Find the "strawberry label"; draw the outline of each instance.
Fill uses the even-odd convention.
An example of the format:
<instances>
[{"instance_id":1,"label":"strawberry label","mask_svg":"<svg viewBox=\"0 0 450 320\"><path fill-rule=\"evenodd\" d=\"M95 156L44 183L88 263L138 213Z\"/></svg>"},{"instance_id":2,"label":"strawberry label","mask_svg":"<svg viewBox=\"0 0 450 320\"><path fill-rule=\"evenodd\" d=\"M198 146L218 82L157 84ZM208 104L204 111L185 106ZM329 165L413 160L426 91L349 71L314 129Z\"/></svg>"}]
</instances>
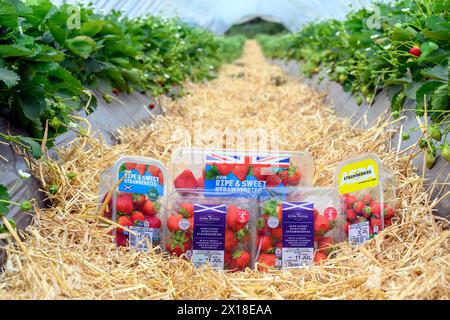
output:
<instances>
[{"instance_id":1,"label":"strawberry label","mask_svg":"<svg viewBox=\"0 0 450 320\"><path fill-rule=\"evenodd\" d=\"M238 219L239 222L245 224L249 221L249 212L246 210L241 210L243 209L239 210L237 215Z\"/></svg>"},{"instance_id":2,"label":"strawberry label","mask_svg":"<svg viewBox=\"0 0 450 320\"><path fill-rule=\"evenodd\" d=\"M363 189L370 188L374 188L378 186L379 182L379 165L376 160L371 158L360 160L343 165L340 169L337 176L338 189L341 194L352 193Z\"/></svg>"},{"instance_id":3,"label":"strawberry label","mask_svg":"<svg viewBox=\"0 0 450 320\"><path fill-rule=\"evenodd\" d=\"M333 207L329 207L324 210L324 216L330 221L332 221L336 219L338 214L337 210Z\"/></svg>"},{"instance_id":4,"label":"strawberry label","mask_svg":"<svg viewBox=\"0 0 450 320\"><path fill-rule=\"evenodd\" d=\"M349 225L348 232L349 239L349 243L352 245L357 245L362 244L370 239L370 234L369 221L365 221L365 222L358 223Z\"/></svg>"},{"instance_id":5,"label":"strawberry label","mask_svg":"<svg viewBox=\"0 0 450 320\"><path fill-rule=\"evenodd\" d=\"M282 202L282 238L281 261L281 266L284 268L296 268L304 266L308 266L313 264L314 250L314 204L311 202ZM281 252L275 252L279 254Z\"/></svg>"},{"instance_id":6,"label":"strawberry label","mask_svg":"<svg viewBox=\"0 0 450 320\"><path fill-rule=\"evenodd\" d=\"M195 204L194 207L194 224L192 248L192 261L195 267L199 267L203 265L208 264L211 268L223 270L224 266L225 240L225 230L227 209L227 205Z\"/></svg>"},{"instance_id":7,"label":"strawberry label","mask_svg":"<svg viewBox=\"0 0 450 320\"><path fill-rule=\"evenodd\" d=\"M260 154L249 154L243 153L239 154L222 152L222 153L206 154L206 162L204 182L204 189L213 190L225 194L240 192L247 192L255 194L265 187L280 187L288 185L289 176L294 183L297 172L289 172L290 164L290 156L285 154L268 155ZM298 174L299 179L301 174Z\"/></svg>"},{"instance_id":8,"label":"strawberry label","mask_svg":"<svg viewBox=\"0 0 450 320\"><path fill-rule=\"evenodd\" d=\"M152 175L152 172L148 169L146 165L142 165L142 169L136 167L140 164L136 164L136 166L130 170L127 169L125 164L120 167L118 178L119 180L124 179L118 186L118 191L123 192L137 194L143 194L147 196L149 200L155 201L164 194L163 183L159 182L160 177Z\"/></svg>"}]
</instances>

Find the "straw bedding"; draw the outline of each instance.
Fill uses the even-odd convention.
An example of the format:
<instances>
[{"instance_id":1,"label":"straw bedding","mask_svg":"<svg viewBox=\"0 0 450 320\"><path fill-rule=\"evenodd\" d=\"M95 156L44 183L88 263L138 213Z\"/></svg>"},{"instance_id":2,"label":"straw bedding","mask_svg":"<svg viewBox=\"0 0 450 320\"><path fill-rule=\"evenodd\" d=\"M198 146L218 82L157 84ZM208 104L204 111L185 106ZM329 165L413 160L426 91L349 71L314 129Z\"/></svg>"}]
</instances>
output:
<instances>
[{"instance_id":1,"label":"straw bedding","mask_svg":"<svg viewBox=\"0 0 450 320\"><path fill-rule=\"evenodd\" d=\"M267 64L255 42L247 42L243 59L224 67L216 80L200 84L187 84L188 95L177 101L162 99L165 115L156 117L153 122L136 129L125 128L120 131L120 143L112 148L99 139L88 136L79 137L67 148L59 151L61 161L45 160L31 164L33 173L41 182L44 191L52 184L59 186L56 195L47 194L50 205L47 209L34 208L35 222L20 234L19 246L9 239L6 248L8 259L4 273L0 274L0 299L251 299L450 299L450 275L449 222L432 216L432 211L438 199L430 200L423 186L424 180L412 170L409 153L395 151L396 141L390 141L396 123L388 119L380 119L368 130L354 129L346 119L338 118L331 109L323 103L321 95L285 75L277 67ZM155 252L143 253L115 248L108 233L112 226L97 214L97 189L99 173L113 163L121 154L135 154L158 158L167 164L174 146L224 146L218 139L227 129L240 134L245 129L263 128L268 135L276 134L280 150L309 150L316 159L315 183L322 186L332 185L335 164L344 158L364 152L375 152L381 156L384 164L393 169L398 180L397 201L397 216L394 224L365 245L353 248L344 243L331 258L319 266L292 271L275 271L265 274L250 270L239 273L222 273L207 269L195 270L187 261ZM199 141L199 132L205 133L209 129L218 130L209 137ZM76 173L76 179L69 179L67 173Z\"/></svg>"}]
</instances>

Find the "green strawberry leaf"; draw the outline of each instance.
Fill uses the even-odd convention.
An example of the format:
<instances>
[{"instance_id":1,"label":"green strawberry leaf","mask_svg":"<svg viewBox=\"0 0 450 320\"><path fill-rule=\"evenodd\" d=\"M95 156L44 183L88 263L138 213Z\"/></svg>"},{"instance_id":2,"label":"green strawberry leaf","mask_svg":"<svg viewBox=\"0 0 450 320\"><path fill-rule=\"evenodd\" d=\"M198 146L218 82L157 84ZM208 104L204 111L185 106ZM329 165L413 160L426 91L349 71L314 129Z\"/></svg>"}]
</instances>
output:
<instances>
[{"instance_id":1,"label":"green strawberry leaf","mask_svg":"<svg viewBox=\"0 0 450 320\"><path fill-rule=\"evenodd\" d=\"M96 43L91 37L85 36L77 36L73 38L66 40L66 42L65 43L68 49L77 55L82 57L86 59L87 58L89 57L96 47Z\"/></svg>"},{"instance_id":2,"label":"green strawberry leaf","mask_svg":"<svg viewBox=\"0 0 450 320\"><path fill-rule=\"evenodd\" d=\"M215 178L219 175L219 171L218 168L214 165L212 166L211 166L210 170L207 170L205 175L205 179L208 180L212 180L217 179Z\"/></svg>"},{"instance_id":3,"label":"green strawberry leaf","mask_svg":"<svg viewBox=\"0 0 450 320\"><path fill-rule=\"evenodd\" d=\"M20 80L20 76L14 72L4 68L0 68L0 81L3 81L9 89L10 88L14 86L17 85Z\"/></svg>"},{"instance_id":4,"label":"green strawberry leaf","mask_svg":"<svg viewBox=\"0 0 450 320\"><path fill-rule=\"evenodd\" d=\"M8 214L9 210L9 204L6 202L10 201L10 197L6 187L4 185L0 184L0 216L2 216Z\"/></svg>"}]
</instances>

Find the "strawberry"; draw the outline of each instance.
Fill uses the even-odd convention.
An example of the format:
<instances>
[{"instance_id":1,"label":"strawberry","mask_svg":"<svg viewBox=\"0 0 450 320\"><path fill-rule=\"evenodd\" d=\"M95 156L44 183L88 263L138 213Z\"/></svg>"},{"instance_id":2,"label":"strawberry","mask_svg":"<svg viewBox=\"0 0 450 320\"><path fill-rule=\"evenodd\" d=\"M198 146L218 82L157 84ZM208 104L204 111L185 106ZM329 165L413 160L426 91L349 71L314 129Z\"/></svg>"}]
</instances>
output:
<instances>
[{"instance_id":1,"label":"strawberry","mask_svg":"<svg viewBox=\"0 0 450 320\"><path fill-rule=\"evenodd\" d=\"M365 206L363 202L359 201L355 203L354 202L353 208L357 214L363 213L362 212L362 211Z\"/></svg>"},{"instance_id":2,"label":"strawberry","mask_svg":"<svg viewBox=\"0 0 450 320\"><path fill-rule=\"evenodd\" d=\"M175 215L170 215L167 220L167 228L172 232L180 231L179 222L183 217L182 215L178 214L173 214Z\"/></svg>"},{"instance_id":3,"label":"strawberry","mask_svg":"<svg viewBox=\"0 0 450 320\"><path fill-rule=\"evenodd\" d=\"M319 250L326 254L327 255L329 255L334 249L333 244L334 246L334 239L331 237L325 237L321 239L318 244Z\"/></svg>"},{"instance_id":4,"label":"strawberry","mask_svg":"<svg viewBox=\"0 0 450 320\"><path fill-rule=\"evenodd\" d=\"M247 165L236 165L231 172L241 181L244 181L246 178L249 170L249 166Z\"/></svg>"},{"instance_id":5,"label":"strawberry","mask_svg":"<svg viewBox=\"0 0 450 320\"><path fill-rule=\"evenodd\" d=\"M372 200L372 196L369 194L365 194L362 200L362 201L365 205L370 206L370 204Z\"/></svg>"},{"instance_id":6,"label":"strawberry","mask_svg":"<svg viewBox=\"0 0 450 320\"><path fill-rule=\"evenodd\" d=\"M151 110L155 108L155 104L154 103L150 103L149 105L149 109L151 109Z\"/></svg>"},{"instance_id":7,"label":"strawberry","mask_svg":"<svg viewBox=\"0 0 450 320\"><path fill-rule=\"evenodd\" d=\"M291 186L295 186L299 184L300 183L301 175L299 168L296 166L290 165L288 172L289 170L288 184Z\"/></svg>"},{"instance_id":8,"label":"strawberry","mask_svg":"<svg viewBox=\"0 0 450 320\"><path fill-rule=\"evenodd\" d=\"M372 226L369 225L369 235L373 235L374 231Z\"/></svg>"},{"instance_id":9,"label":"strawberry","mask_svg":"<svg viewBox=\"0 0 450 320\"><path fill-rule=\"evenodd\" d=\"M237 231L241 230L245 226L248 221L249 216L248 211L244 210L241 210L235 206L231 205L227 208L226 224L227 222L228 227L235 231ZM247 215L247 218L241 216Z\"/></svg>"},{"instance_id":10,"label":"strawberry","mask_svg":"<svg viewBox=\"0 0 450 320\"><path fill-rule=\"evenodd\" d=\"M175 178L174 183L175 188L190 188L195 189L197 186L197 181L194 176L191 170L187 169L180 174Z\"/></svg>"},{"instance_id":11,"label":"strawberry","mask_svg":"<svg viewBox=\"0 0 450 320\"><path fill-rule=\"evenodd\" d=\"M239 242L249 242L250 240L250 232L247 228L243 228L235 233L235 235Z\"/></svg>"},{"instance_id":12,"label":"strawberry","mask_svg":"<svg viewBox=\"0 0 450 320\"><path fill-rule=\"evenodd\" d=\"M112 87L112 93L116 95L119 95L120 91L118 88L114 87L113 89Z\"/></svg>"},{"instance_id":13,"label":"strawberry","mask_svg":"<svg viewBox=\"0 0 450 320\"><path fill-rule=\"evenodd\" d=\"M134 211L133 199L131 194L128 194L124 193L126 194L121 194L117 196L116 203L116 208L118 212L129 215Z\"/></svg>"},{"instance_id":14,"label":"strawberry","mask_svg":"<svg viewBox=\"0 0 450 320\"><path fill-rule=\"evenodd\" d=\"M349 195L347 198L347 207L348 209L352 209L354 204L358 201L357 200L356 196L352 195Z\"/></svg>"},{"instance_id":15,"label":"strawberry","mask_svg":"<svg viewBox=\"0 0 450 320\"><path fill-rule=\"evenodd\" d=\"M235 165L233 164L215 164L221 176L227 176L233 169Z\"/></svg>"},{"instance_id":16,"label":"strawberry","mask_svg":"<svg viewBox=\"0 0 450 320\"><path fill-rule=\"evenodd\" d=\"M379 231L381 227L381 221L382 223L381 219L377 218L372 218L370 221L370 226L372 226L375 230L375 226L376 228L377 226Z\"/></svg>"},{"instance_id":17,"label":"strawberry","mask_svg":"<svg viewBox=\"0 0 450 320\"><path fill-rule=\"evenodd\" d=\"M160 168L157 168L159 167L153 165L149 165L147 171L153 176L158 177L161 172Z\"/></svg>"},{"instance_id":18,"label":"strawberry","mask_svg":"<svg viewBox=\"0 0 450 320\"><path fill-rule=\"evenodd\" d=\"M279 241L283 240L282 239L282 230L281 226L276 227L278 228L271 229L271 234L274 239L274 240Z\"/></svg>"},{"instance_id":19,"label":"strawberry","mask_svg":"<svg viewBox=\"0 0 450 320\"><path fill-rule=\"evenodd\" d=\"M280 178L283 185L286 186L288 185L288 179L289 175L288 170L280 170L278 173L278 175Z\"/></svg>"},{"instance_id":20,"label":"strawberry","mask_svg":"<svg viewBox=\"0 0 450 320\"><path fill-rule=\"evenodd\" d=\"M194 205L191 203L182 203L180 206L179 212L183 217L188 218L193 217L194 213Z\"/></svg>"},{"instance_id":21,"label":"strawberry","mask_svg":"<svg viewBox=\"0 0 450 320\"><path fill-rule=\"evenodd\" d=\"M319 215L315 221L314 224L314 230L315 234L319 235L323 235L330 230L330 225L329 221L325 216L321 215Z\"/></svg>"},{"instance_id":22,"label":"strawberry","mask_svg":"<svg viewBox=\"0 0 450 320\"><path fill-rule=\"evenodd\" d=\"M267 224L265 219L261 217L262 218L258 218L257 222L257 226L258 234L261 235L266 235L270 230Z\"/></svg>"},{"instance_id":23,"label":"strawberry","mask_svg":"<svg viewBox=\"0 0 450 320\"><path fill-rule=\"evenodd\" d=\"M232 255L233 260L232 261L232 265L238 269L241 270L245 269L249 264L251 259L250 255L247 251L243 250L236 250Z\"/></svg>"},{"instance_id":24,"label":"strawberry","mask_svg":"<svg viewBox=\"0 0 450 320\"><path fill-rule=\"evenodd\" d=\"M324 253L320 251L317 251L314 256L314 263L319 265L320 261L325 260L329 257Z\"/></svg>"},{"instance_id":25,"label":"strawberry","mask_svg":"<svg viewBox=\"0 0 450 320\"><path fill-rule=\"evenodd\" d=\"M158 183L162 185L164 184L164 176L162 172L160 171L158 175Z\"/></svg>"},{"instance_id":26,"label":"strawberry","mask_svg":"<svg viewBox=\"0 0 450 320\"><path fill-rule=\"evenodd\" d=\"M357 213L352 209L348 209L346 213L347 213L347 220L350 221L354 221L356 219L357 215Z\"/></svg>"},{"instance_id":27,"label":"strawberry","mask_svg":"<svg viewBox=\"0 0 450 320\"><path fill-rule=\"evenodd\" d=\"M158 217L154 216L144 216L144 220L148 222L148 227L151 228L160 228L161 226L161 221Z\"/></svg>"},{"instance_id":28,"label":"strawberry","mask_svg":"<svg viewBox=\"0 0 450 320\"><path fill-rule=\"evenodd\" d=\"M271 268L275 267L276 263L276 256L273 254L269 254L261 253L258 258L258 271L262 272L266 272L269 268Z\"/></svg>"},{"instance_id":29,"label":"strawberry","mask_svg":"<svg viewBox=\"0 0 450 320\"><path fill-rule=\"evenodd\" d=\"M365 206L362 211L362 216L366 218L366 219L370 218L372 212L371 207L367 206Z\"/></svg>"},{"instance_id":30,"label":"strawberry","mask_svg":"<svg viewBox=\"0 0 450 320\"><path fill-rule=\"evenodd\" d=\"M140 194L133 194L133 198L134 206L136 209L140 209L147 199L148 198L144 195Z\"/></svg>"},{"instance_id":31,"label":"strawberry","mask_svg":"<svg viewBox=\"0 0 450 320\"><path fill-rule=\"evenodd\" d=\"M125 166L126 170L132 171L130 170L132 170L136 167L136 163L127 162L126 164L125 162Z\"/></svg>"},{"instance_id":32,"label":"strawberry","mask_svg":"<svg viewBox=\"0 0 450 320\"><path fill-rule=\"evenodd\" d=\"M417 57L420 57L421 53L421 49L417 46L413 46L409 51L409 53Z\"/></svg>"},{"instance_id":33,"label":"strawberry","mask_svg":"<svg viewBox=\"0 0 450 320\"><path fill-rule=\"evenodd\" d=\"M225 232L225 250L228 251L233 251L236 246L238 242L234 233L231 229L226 229Z\"/></svg>"},{"instance_id":34,"label":"strawberry","mask_svg":"<svg viewBox=\"0 0 450 320\"><path fill-rule=\"evenodd\" d=\"M192 241L190 237L185 234L187 233L181 232L180 231L173 234L169 242L166 247L169 252L174 255L180 256L183 254L192 247Z\"/></svg>"},{"instance_id":35,"label":"strawberry","mask_svg":"<svg viewBox=\"0 0 450 320\"><path fill-rule=\"evenodd\" d=\"M258 246L261 252L267 252L272 249L272 240L270 236L262 235L264 236L258 236Z\"/></svg>"},{"instance_id":36,"label":"strawberry","mask_svg":"<svg viewBox=\"0 0 450 320\"><path fill-rule=\"evenodd\" d=\"M229 266L232 260L232 256L231 252L225 252L224 255L224 264L225 266Z\"/></svg>"},{"instance_id":37,"label":"strawberry","mask_svg":"<svg viewBox=\"0 0 450 320\"><path fill-rule=\"evenodd\" d=\"M145 215L156 215L160 207L160 204L158 203L152 202L151 200L147 199L141 207L141 212Z\"/></svg>"},{"instance_id":38,"label":"strawberry","mask_svg":"<svg viewBox=\"0 0 450 320\"><path fill-rule=\"evenodd\" d=\"M357 220L357 224L358 223L366 222L368 219L363 216L358 216Z\"/></svg>"},{"instance_id":39,"label":"strawberry","mask_svg":"<svg viewBox=\"0 0 450 320\"><path fill-rule=\"evenodd\" d=\"M263 168L259 167L253 167L252 170L253 175L257 180L262 181L266 180L266 175L262 175L261 173L261 169Z\"/></svg>"},{"instance_id":40,"label":"strawberry","mask_svg":"<svg viewBox=\"0 0 450 320\"><path fill-rule=\"evenodd\" d=\"M372 215L378 218L380 217L381 212L381 208L379 203L372 201L371 206L371 211Z\"/></svg>"},{"instance_id":41,"label":"strawberry","mask_svg":"<svg viewBox=\"0 0 450 320\"><path fill-rule=\"evenodd\" d=\"M197 187L200 188L204 188L204 178L205 177L201 176L196 180L197 182Z\"/></svg>"},{"instance_id":42,"label":"strawberry","mask_svg":"<svg viewBox=\"0 0 450 320\"><path fill-rule=\"evenodd\" d=\"M386 206L384 210L384 217L385 221L387 219L391 219L394 215L395 214L394 210L390 207Z\"/></svg>"},{"instance_id":43,"label":"strawberry","mask_svg":"<svg viewBox=\"0 0 450 320\"><path fill-rule=\"evenodd\" d=\"M116 236L116 244L119 246L126 246L128 242L128 236L126 235L120 234L122 233L117 233Z\"/></svg>"},{"instance_id":44,"label":"strawberry","mask_svg":"<svg viewBox=\"0 0 450 320\"><path fill-rule=\"evenodd\" d=\"M277 175L273 174L266 177L266 181L267 181L266 185L269 187L274 187L279 186L282 182L281 178Z\"/></svg>"},{"instance_id":45,"label":"strawberry","mask_svg":"<svg viewBox=\"0 0 450 320\"><path fill-rule=\"evenodd\" d=\"M137 164L135 168L135 169L142 177L145 173L147 165L145 164Z\"/></svg>"},{"instance_id":46,"label":"strawberry","mask_svg":"<svg viewBox=\"0 0 450 320\"><path fill-rule=\"evenodd\" d=\"M144 221L144 215L139 211L134 211L131 215L131 221L132 221L134 225L136 221Z\"/></svg>"},{"instance_id":47,"label":"strawberry","mask_svg":"<svg viewBox=\"0 0 450 320\"><path fill-rule=\"evenodd\" d=\"M316 219L319 214L320 216L320 213L315 207L314 210L314 221Z\"/></svg>"},{"instance_id":48,"label":"strawberry","mask_svg":"<svg viewBox=\"0 0 450 320\"><path fill-rule=\"evenodd\" d=\"M282 220L282 207L280 202L279 204L277 200L269 200L264 203L264 205L263 210L264 208L263 214L272 217L277 217L279 222L283 221Z\"/></svg>"},{"instance_id":49,"label":"strawberry","mask_svg":"<svg viewBox=\"0 0 450 320\"><path fill-rule=\"evenodd\" d=\"M118 224L124 227L129 227L133 225L133 223L131 219L126 216L120 216L117 221ZM119 227L118 229L117 227L117 233L123 233L125 231L124 229Z\"/></svg>"},{"instance_id":50,"label":"strawberry","mask_svg":"<svg viewBox=\"0 0 450 320\"><path fill-rule=\"evenodd\" d=\"M392 225L392 220L391 218L387 219L385 217L384 222L384 227L386 228Z\"/></svg>"},{"instance_id":51,"label":"strawberry","mask_svg":"<svg viewBox=\"0 0 450 320\"><path fill-rule=\"evenodd\" d=\"M279 243L278 241L275 245L276 248L282 249L283 246L281 240Z\"/></svg>"}]
</instances>

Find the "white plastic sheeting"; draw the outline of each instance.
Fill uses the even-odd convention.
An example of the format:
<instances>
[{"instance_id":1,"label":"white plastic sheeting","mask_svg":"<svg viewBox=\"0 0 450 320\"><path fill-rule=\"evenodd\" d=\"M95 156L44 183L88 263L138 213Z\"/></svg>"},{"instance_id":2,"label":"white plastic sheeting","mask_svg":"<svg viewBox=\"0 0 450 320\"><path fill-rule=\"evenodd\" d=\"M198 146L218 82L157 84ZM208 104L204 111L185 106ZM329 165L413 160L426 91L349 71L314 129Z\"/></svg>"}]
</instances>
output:
<instances>
[{"instance_id":1,"label":"white plastic sheeting","mask_svg":"<svg viewBox=\"0 0 450 320\"><path fill-rule=\"evenodd\" d=\"M371 0L148 0L144 1L134 0L81 0L85 3L92 3L97 11L106 13L112 10L122 11L131 18L149 14L167 17L177 17L188 23L201 26L219 34L225 33L232 25L245 22L257 17L270 21L281 23L290 31L296 31L304 24L308 22L331 18L338 19L343 19L348 11L364 7L371 8ZM52 0L56 4L66 3L77 4L80 0Z\"/></svg>"}]
</instances>

